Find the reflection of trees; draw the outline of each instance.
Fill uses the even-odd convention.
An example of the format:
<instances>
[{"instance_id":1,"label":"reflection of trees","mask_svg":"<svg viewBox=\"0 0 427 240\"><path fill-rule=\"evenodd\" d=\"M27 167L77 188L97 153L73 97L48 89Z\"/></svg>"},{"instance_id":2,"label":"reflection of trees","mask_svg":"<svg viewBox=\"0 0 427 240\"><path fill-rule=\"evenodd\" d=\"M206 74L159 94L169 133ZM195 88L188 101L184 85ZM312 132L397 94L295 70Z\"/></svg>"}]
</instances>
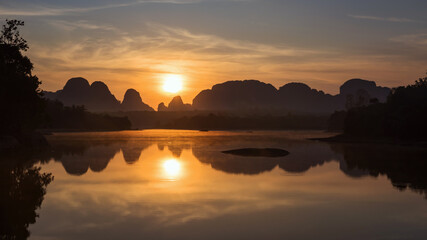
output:
<instances>
[{"instance_id":1,"label":"reflection of trees","mask_svg":"<svg viewBox=\"0 0 427 240\"><path fill-rule=\"evenodd\" d=\"M427 154L427 149L412 147L381 145L341 144L343 145L332 145L332 149L337 152L342 154L346 166L346 170L352 171L350 170L364 171L366 175L374 176L376 177L382 174L386 175L395 187L401 190L408 188L414 191L422 193L427 196L427 162L425 161Z\"/></svg>"},{"instance_id":2,"label":"reflection of trees","mask_svg":"<svg viewBox=\"0 0 427 240\"><path fill-rule=\"evenodd\" d=\"M38 216L36 210L41 207L42 202L46 193L46 188L53 179L53 176L49 173L41 173L39 167L35 167L31 164L27 165L13 163L9 162L2 162L0 169L0 227L0 239L25 239L29 237L30 233L28 229L29 225L35 223Z\"/></svg>"}]
</instances>

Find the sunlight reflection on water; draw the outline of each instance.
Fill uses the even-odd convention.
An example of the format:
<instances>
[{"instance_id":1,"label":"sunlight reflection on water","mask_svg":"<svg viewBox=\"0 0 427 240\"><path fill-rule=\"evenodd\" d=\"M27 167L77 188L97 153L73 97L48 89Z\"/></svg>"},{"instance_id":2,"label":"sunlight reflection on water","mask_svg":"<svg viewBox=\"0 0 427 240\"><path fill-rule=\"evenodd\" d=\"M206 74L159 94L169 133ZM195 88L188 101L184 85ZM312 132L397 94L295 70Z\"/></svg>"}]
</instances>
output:
<instances>
[{"instance_id":1,"label":"sunlight reflection on water","mask_svg":"<svg viewBox=\"0 0 427 240\"><path fill-rule=\"evenodd\" d=\"M164 175L167 179L174 181L181 175L181 162L176 159L167 159L169 160L164 160L162 164Z\"/></svg>"},{"instance_id":2,"label":"sunlight reflection on water","mask_svg":"<svg viewBox=\"0 0 427 240\"><path fill-rule=\"evenodd\" d=\"M420 175L423 167L402 168L399 161L400 155L416 159L417 153L412 150L384 147L337 145L304 140L306 137L324 135L318 132L210 132L157 130L109 133L79 133L54 135L49 139L55 151L51 160L41 164L43 170L54 174L56 180L49 186L36 224L29 226L34 238L76 239L122 239L125 233L127 239L241 239L263 239L267 231L270 239L282 239L285 234L293 239L329 239L332 233L322 235L324 228L334 228L333 239L348 239L348 233L352 232L357 240L364 237L351 229L364 229L372 236L379 238L401 234L402 229L411 229L413 238L426 235L427 218L423 213L427 212L426 200L422 196L411 191L399 192L391 181L417 186L417 191L423 195L424 178ZM221 154L223 150L244 147L262 147L283 148L291 153L282 158L248 158ZM371 165L373 158L377 162L384 158L384 168L378 168L378 164ZM399 166L400 175L396 175L393 166ZM318 219L328 219L320 224ZM56 226L54 232L51 228L52 223ZM307 225L312 231L305 231ZM414 220L403 221L409 217Z\"/></svg>"}]
</instances>

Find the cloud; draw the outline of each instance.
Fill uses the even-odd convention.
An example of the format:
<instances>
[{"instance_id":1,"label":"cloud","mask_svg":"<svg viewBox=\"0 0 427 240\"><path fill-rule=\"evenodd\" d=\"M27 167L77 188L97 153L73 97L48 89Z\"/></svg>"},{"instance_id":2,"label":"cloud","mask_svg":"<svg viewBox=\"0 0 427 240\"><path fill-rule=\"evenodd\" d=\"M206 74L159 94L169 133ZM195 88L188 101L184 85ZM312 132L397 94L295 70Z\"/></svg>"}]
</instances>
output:
<instances>
[{"instance_id":1,"label":"cloud","mask_svg":"<svg viewBox=\"0 0 427 240\"><path fill-rule=\"evenodd\" d=\"M427 33L422 33L418 34L403 35L395 37L394 37L390 39L391 41L408 45L418 47L427 48Z\"/></svg>"},{"instance_id":2,"label":"cloud","mask_svg":"<svg viewBox=\"0 0 427 240\"><path fill-rule=\"evenodd\" d=\"M388 18L372 16L360 15L354 15L350 14L349 17L357 19L369 20L378 21L392 22L401 23L419 23L424 21L413 20L413 19L404 18L388 17Z\"/></svg>"},{"instance_id":3,"label":"cloud","mask_svg":"<svg viewBox=\"0 0 427 240\"><path fill-rule=\"evenodd\" d=\"M188 93L192 98L200 89L209 88L215 80L227 80L233 78L255 78L263 74L276 74L270 71L271 67L284 64L284 58L289 63L295 64L308 60L312 61L335 53L310 49L297 48L290 46L277 46L254 42L223 38L219 36L206 34L198 34L182 28L176 28L154 23L145 24L144 31L128 32L118 27L97 24L86 21L47 21L59 30L58 35L67 35L59 41L50 43L38 42L32 42L29 54L35 65L36 73L44 83L43 88L47 90L55 90L62 87L64 81L68 78L75 76L84 76L92 81L99 80L107 82L113 91L120 92L131 86L143 86L146 92L158 92L156 83L161 75L167 73L183 74L190 79L199 79L203 81L191 83L194 92ZM159 100L146 100L152 104L157 104ZM103 31L102 35L96 32Z\"/></svg>"},{"instance_id":4,"label":"cloud","mask_svg":"<svg viewBox=\"0 0 427 240\"><path fill-rule=\"evenodd\" d=\"M101 25L88 22L89 21L82 20L74 22L59 20L52 20L47 23L49 24L56 27L66 31L72 31L78 29L95 30L99 30L112 31L119 32L119 30L115 27L108 25Z\"/></svg>"},{"instance_id":5,"label":"cloud","mask_svg":"<svg viewBox=\"0 0 427 240\"><path fill-rule=\"evenodd\" d=\"M91 69L95 70L122 69L127 69L131 72L137 72L139 68L149 69L153 72L162 72L173 71L177 68L183 69L187 72L196 71L193 66L198 66L197 70L204 69L210 72L213 68L217 69L221 66L225 69L238 69L237 65L252 64L260 60L257 64L261 69L264 64L271 64L271 62L281 62L288 58L300 62L309 58L315 59L336 54L329 51L297 48L289 46L276 46L246 41L225 39L214 35L196 34L185 29L175 28L153 23L146 24L147 30L141 35L135 35L111 26L95 24L85 21L70 22L66 21L55 21L50 23L62 30L78 32L82 29L91 31L100 30L109 32L107 37L87 34L81 36L72 34L72 39L52 45L35 45L34 57L50 65L55 63L55 67L49 65L48 69L73 69L78 70L83 69L87 71ZM46 61L50 58L57 58L61 61Z\"/></svg>"},{"instance_id":6,"label":"cloud","mask_svg":"<svg viewBox=\"0 0 427 240\"><path fill-rule=\"evenodd\" d=\"M147 93L145 100L153 106L164 100L158 94L161 84L161 75L167 73L184 74L188 80L189 88L182 93L182 97L190 100L202 89L209 88L215 83L232 79L259 79L273 84L278 87L289 81L299 81L308 83L311 87L322 89L328 92L336 91L336 84L352 77L369 78L375 80L386 79L387 82L398 82L407 77L409 70L415 74L417 69L424 69L425 61L416 61L405 52L401 53L380 51L354 52L325 49L302 48L284 44L270 44L226 38L216 35L195 33L187 29L172 27L156 23L147 23L134 32L129 32L117 26L104 25L87 21L47 21L60 30L57 35L62 36L60 41L45 43L31 40L30 58L35 64L36 73L44 82L43 88L47 90L56 90L62 87L67 79L74 76L83 76L92 81L100 80L106 82L117 96L131 86ZM423 44L427 35L410 35L394 39L392 41ZM383 85L391 85L378 81Z\"/></svg>"},{"instance_id":7,"label":"cloud","mask_svg":"<svg viewBox=\"0 0 427 240\"><path fill-rule=\"evenodd\" d=\"M0 15L7 16L53 16L70 15L78 13L82 13L100 10L115 8L126 7L148 3L160 3L183 4L187 4L199 2L201 0L143 0L139 1L136 1L124 3L119 3L103 5L88 7L81 8L77 7L73 8L67 7L42 7L34 5L29 4L24 7L13 7L1 6L0 11Z\"/></svg>"}]
</instances>

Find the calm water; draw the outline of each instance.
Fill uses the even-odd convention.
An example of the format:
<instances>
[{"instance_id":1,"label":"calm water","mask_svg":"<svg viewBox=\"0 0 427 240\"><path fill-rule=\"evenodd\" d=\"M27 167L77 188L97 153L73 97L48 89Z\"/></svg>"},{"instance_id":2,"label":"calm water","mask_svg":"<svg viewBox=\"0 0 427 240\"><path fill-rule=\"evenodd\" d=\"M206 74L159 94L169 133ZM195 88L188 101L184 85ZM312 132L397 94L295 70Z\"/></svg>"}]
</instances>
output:
<instances>
[{"instance_id":1,"label":"calm water","mask_svg":"<svg viewBox=\"0 0 427 240\"><path fill-rule=\"evenodd\" d=\"M309 137L320 137L326 134L317 132L211 132L151 130L145 131L102 133L70 133L58 134L48 137L54 152L33 157L35 166L40 166L41 170L30 178L31 191L41 199L43 188L34 183L45 173L52 173L54 180L46 186L46 192L40 208L36 210L39 216L34 224L29 224L30 239L271 239L427 239L427 150L411 147L332 144L304 140ZM2 232L26 231L25 223L30 223L37 201L14 201L10 211L17 211L2 228ZM291 154L280 158L267 158L241 157L224 154L220 151L245 147L271 147L287 149ZM19 172L14 165L8 171ZM20 168L30 168L32 164L26 164ZM9 176L5 167L1 174Z\"/></svg>"}]
</instances>

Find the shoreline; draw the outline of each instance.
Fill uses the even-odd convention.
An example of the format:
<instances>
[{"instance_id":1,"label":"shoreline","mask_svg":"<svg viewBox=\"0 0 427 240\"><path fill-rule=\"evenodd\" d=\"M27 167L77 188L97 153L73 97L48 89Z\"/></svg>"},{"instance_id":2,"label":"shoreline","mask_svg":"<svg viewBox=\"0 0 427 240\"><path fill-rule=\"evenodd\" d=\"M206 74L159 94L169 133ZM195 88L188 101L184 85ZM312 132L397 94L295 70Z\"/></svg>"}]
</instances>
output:
<instances>
[{"instance_id":1,"label":"shoreline","mask_svg":"<svg viewBox=\"0 0 427 240\"><path fill-rule=\"evenodd\" d=\"M422 141L418 141L412 140L412 141L396 139L397 138L383 138L367 137L363 137L349 136L342 134L338 134L338 135L330 137L324 138L309 138L309 140L325 142L333 143L354 144L385 144L389 145L410 146L427 147L427 140Z\"/></svg>"}]
</instances>

